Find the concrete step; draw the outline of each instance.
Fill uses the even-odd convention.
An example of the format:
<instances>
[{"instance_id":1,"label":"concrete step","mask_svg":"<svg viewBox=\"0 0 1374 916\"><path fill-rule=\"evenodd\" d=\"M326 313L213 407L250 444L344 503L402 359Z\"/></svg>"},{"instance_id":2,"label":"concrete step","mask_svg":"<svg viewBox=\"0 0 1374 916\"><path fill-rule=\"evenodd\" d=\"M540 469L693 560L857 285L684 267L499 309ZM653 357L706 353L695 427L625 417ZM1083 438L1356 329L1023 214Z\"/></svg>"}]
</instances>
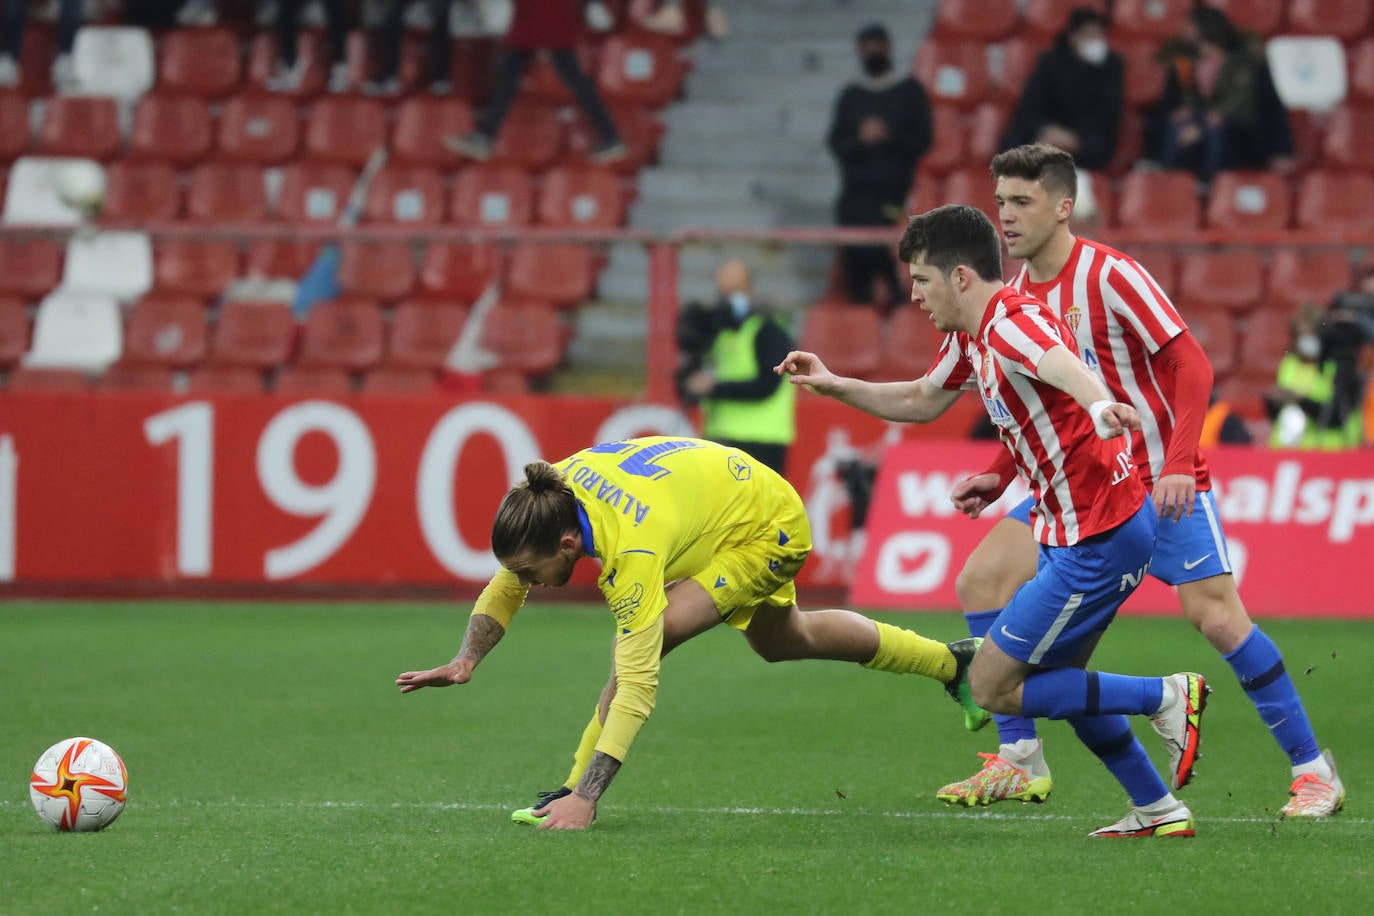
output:
<instances>
[{"instance_id":1,"label":"concrete step","mask_svg":"<svg viewBox=\"0 0 1374 916\"><path fill-rule=\"evenodd\" d=\"M833 201L838 189L838 177L833 168L799 168L762 173L740 168L720 169L682 166L666 166L645 172L639 184L639 198L657 205L700 200L751 200L763 202L783 200L796 200L825 205Z\"/></svg>"},{"instance_id":2,"label":"concrete step","mask_svg":"<svg viewBox=\"0 0 1374 916\"><path fill-rule=\"evenodd\" d=\"M829 153L821 136L808 140L796 140L785 143L691 143L684 140L666 143L660 152L660 163L665 166L684 166L743 167L765 171L824 167L829 161Z\"/></svg>"},{"instance_id":3,"label":"concrete step","mask_svg":"<svg viewBox=\"0 0 1374 916\"><path fill-rule=\"evenodd\" d=\"M670 115L667 122L666 147L686 142L692 144L709 141L760 142L824 139L830 127L831 110L829 105L816 105L813 101L795 102L771 97L764 100L742 100L732 96L697 98L679 114Z\"/></svg>"}]
</instances>

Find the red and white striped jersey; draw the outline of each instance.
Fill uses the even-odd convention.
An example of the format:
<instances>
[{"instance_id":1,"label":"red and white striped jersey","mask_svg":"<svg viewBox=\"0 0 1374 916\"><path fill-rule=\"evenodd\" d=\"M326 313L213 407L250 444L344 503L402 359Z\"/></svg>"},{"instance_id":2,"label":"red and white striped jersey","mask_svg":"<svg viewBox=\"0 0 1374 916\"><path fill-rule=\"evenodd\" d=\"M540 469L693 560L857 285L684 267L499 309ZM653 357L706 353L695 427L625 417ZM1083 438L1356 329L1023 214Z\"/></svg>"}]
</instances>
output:
<instances>
[{"instance_id":1,"label":"red and white striped jersey","mask_svg":"<svg viewBox=\"0 0 1374 916\"><path fill-rule=\"evenodd\" d=\"M1116 399L1134 406L1142 418L1142 435L1134 437L1136 463L1147 488L1161 474L1176 418L1149 358L1187 327L1168 297L1142 266L1130 257L1107 246L1079 238L1066 264L1056 277L1045 283L1030 282L1026 265L1009 285L1046 303L1073 330L1080 356L1101 378ZM1193 469L1199 491L1211 488L1208 467L1201 453L1194 450Z\"/></svg>"},{"instance_id":2,"label":"red and white striped jersey","mask_svg":"<svg viewBox=\"0 0 1374 916\"><path fill-rule=\"evenodd\" d=\"M974 336L959 331L947 335L926 377L947 390L978 388L990 417L1024 478L1028 480L1038 505L1031 518L1036 539L1049 546L1068 546L1122 524L1141 506L1147 494L1133 463L1128 437L1101 440L1088 413L1067 394L1039 379L1035 369L1046 352L1057 345L1073 348L1070 329L1039 302L1004 286L989 304L982 323Z\"/></svg>"}]
</instances>

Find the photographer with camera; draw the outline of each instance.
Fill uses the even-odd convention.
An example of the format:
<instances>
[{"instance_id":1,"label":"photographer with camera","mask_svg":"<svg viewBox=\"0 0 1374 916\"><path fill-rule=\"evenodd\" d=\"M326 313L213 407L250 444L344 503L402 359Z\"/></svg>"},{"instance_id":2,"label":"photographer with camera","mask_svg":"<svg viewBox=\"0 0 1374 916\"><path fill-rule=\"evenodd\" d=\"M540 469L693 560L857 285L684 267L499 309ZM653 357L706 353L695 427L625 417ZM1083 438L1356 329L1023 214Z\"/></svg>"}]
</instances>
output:
<instances>
[{"instance_id":1,"label":"photographer with camera","mask_svg":"<svg viewBox=\"0 0 1374 916\"><path fill-rule=\"evenodd\" d=\"M676 335L680 356L675 378L680 399L686 404L700 403L703 420L702 437L741 449L780 474L784 473L787 448L795 439L795 390L771 370L793 349L792 339L775 316L754 301L749 267L739 260L728 260L717 271L718 298L711 306L692 302L680 313Z\"/></svg>"}]
</instances>

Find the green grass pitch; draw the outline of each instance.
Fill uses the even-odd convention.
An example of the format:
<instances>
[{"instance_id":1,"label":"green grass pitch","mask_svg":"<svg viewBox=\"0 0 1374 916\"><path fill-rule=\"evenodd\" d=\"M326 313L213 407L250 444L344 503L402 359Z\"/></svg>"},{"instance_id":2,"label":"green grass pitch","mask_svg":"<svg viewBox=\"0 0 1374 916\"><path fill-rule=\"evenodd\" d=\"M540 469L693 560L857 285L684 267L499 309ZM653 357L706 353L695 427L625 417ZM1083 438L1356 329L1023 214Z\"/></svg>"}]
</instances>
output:
<instances>
[{"instance_id":1,"label":"green grass pitch","mask_svg":"<svg viewBox=\"0 0 1374 916\"><path fill-rule=\"evenodd\" d=\"M707 633L666 660L657 709L586 834L552 834L510 824L507 813L560 782L607 671L612 627L605 609L552 606L527 608L469 686L398 695L394 674L446 661L457 650L466 607L404 604L10 603L0 617L0 913L265 913L736 912L843 913L1160 911L1169 913L1368 912L1373 870L1374 794L1367 775L1374 766L1374 623L1269 621L1324 743L1333 747L1350 794L1345 812L1324 823L1276 822L1288 785L1288 768L1224 663L1179 618L1121 619L1108 634L1094 662L1103 669L1145 674L1196 668L1214 683L1198 780L1182 793L1200 819L1196 841L1093 841L1085 835L1127 810L1121 791L1060 722L1043 727L1057 788L1045 806L1004 804L979 813L947 808L932 797L942 782L970 774L996 738L962 732L958 710L934 683L825 662L766 665L730 630ZM101 835L60 835L39 821L29 806L26 775L41 749L78 733L104 739L122 753L130 772L130 804L119 821ZM961 636L962 618L945 615L884 615L939 639ZM1137 727L1158 762L1163 752L1146 722Z\"/></svg>"}]
</instances>

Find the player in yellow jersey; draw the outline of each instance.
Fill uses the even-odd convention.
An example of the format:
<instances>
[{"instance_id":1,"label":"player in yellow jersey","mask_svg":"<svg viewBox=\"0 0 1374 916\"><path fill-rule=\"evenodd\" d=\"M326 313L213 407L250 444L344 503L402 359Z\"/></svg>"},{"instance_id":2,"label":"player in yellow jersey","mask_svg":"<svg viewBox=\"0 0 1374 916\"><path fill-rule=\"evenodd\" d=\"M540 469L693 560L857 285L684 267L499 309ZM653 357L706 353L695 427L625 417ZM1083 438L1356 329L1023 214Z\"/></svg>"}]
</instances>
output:
<instances>
[{"instance_id":1,"label":"player in yellow jersey","mask_svg":"<svg viewBox=\"0 0 1374 916\"><path fill-rule=\"evenodd\" d=\"M971 700L966 671L978 644L970 638L946 645L847 610L799 611L793 581L811 550L810 529L800 497L783 478L738 450L700 439L649 437L596 445L553 465L540 461L525 466L526 480L506 493L493 523L492 548L502 566L476 601L459 654L449 663L429 670L402 673L396 681L402 692L467 683L478 663L501 639L532 585L565 586L578 560L591 555L601 562L599 585L615 618L616 634L611 677L582 736L571 773L560 791L542 794L539 805L515 812L512 819L549 828L583 829L593 821L597 801L625 759L630 745L654 706L661 657L681 643L723 622L743 632L751 647L766 660L827 659L855 662L872 669L919 674L939 680L964 709L966 726L976 730L989 719Z\"/></svg>"}]
</instances>

